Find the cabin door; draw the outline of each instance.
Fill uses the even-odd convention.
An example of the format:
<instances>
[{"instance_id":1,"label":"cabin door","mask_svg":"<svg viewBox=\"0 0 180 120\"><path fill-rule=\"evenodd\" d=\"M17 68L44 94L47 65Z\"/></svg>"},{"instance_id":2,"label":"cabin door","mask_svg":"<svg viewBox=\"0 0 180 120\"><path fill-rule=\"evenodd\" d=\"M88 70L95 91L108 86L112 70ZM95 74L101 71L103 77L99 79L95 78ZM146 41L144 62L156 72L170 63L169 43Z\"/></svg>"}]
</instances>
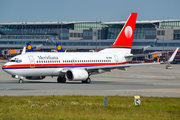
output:
<instances>
[{"instance_id":1,"label":"cabin door","mask_svg":"<svg viewBox=\"0 0 180 120\"><path fill-rule=\"evenodd\" d=\"M33 67L35 67L35 62L33 56L27 56L29 57L30 65L31 69Z\"/></svg>"},{"instance_id":2,"label":"cabin door","mask_svg":"<svg viewBox=\"0 0 180 120\"><path fill-rule=\"evenodd\" d=\"M113 56L115 57L115 63L117 66L118 62L118 56L117 55Z\"/></svg>"}]
</instances>

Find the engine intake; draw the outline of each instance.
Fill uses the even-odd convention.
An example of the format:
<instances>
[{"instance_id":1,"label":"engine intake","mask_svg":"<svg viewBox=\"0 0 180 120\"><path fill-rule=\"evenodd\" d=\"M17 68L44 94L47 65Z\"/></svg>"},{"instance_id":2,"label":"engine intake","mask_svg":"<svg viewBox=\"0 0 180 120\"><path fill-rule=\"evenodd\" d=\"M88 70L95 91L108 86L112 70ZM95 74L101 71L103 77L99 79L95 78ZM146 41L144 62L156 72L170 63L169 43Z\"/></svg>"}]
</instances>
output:
<instances>
[{"instance_id":1,"label":"engine intake","mask_svg":"<svg viewBox=\"0 0 180 120\"><path fill-rule=\"evenodd\" d=\"M66 78L71 81L79 81L86 80L88 77L89 76L87 71L83 69L71 69L67 71L66 74Z\"/></svg>"}]
</instances>

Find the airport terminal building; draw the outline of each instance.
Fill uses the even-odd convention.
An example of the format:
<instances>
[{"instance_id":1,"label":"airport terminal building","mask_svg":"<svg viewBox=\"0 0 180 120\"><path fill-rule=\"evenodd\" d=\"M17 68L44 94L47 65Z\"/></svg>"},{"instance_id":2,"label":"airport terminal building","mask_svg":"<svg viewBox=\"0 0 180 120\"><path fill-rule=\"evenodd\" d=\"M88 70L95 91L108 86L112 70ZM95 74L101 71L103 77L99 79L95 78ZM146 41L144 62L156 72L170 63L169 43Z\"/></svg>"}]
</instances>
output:
<instances>
[{"instance_id":1,"label":"airport terminal building","mask_svg":"<svg viewBox=\"0 0 180 120\"><path fill-rule=\"evenodd\" d=\"M23 47L27 41L34 47L41 45L41 49L45 51L52 50L50 49L55 49L55 44L52 40L59 42L62 45L63 49L75 49L78 51L99 50L110 46L115 40L122 28L126 21L116 22L112 22L90 21L77 21L75 22L32 22L10 23L0 23L0 52L5 49L19 49ZM144 52L162 51L169 50L175 50L176 47L180 47L180 20L155 20L153 21L137 21L136 24L134 36L133 44L132 48L133 52L138 54Z\"/></svg>"}]
</instances>

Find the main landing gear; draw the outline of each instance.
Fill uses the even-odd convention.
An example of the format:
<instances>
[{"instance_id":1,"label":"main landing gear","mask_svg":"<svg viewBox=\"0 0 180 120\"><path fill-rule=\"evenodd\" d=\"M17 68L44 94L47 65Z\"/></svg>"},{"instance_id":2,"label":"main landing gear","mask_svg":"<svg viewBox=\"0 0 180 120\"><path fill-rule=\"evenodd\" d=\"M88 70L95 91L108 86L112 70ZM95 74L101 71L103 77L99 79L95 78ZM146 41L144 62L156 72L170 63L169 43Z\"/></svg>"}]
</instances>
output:
<instances>
[{"instance_id":1,"label":"main landing gear","mask_svg":"<svg viewBox=\"0 0 180 120\"><path fill-rule=\"evenodd\" d=\"M23 82L22 78L21 80L20 78L19 83L22 84Z\"/></svg>"},{"instance_id":2,"label":"main landing gear","mask_svg":"<svg viewBox=\"0 0 180 120\"><path fill-rule=\"evenodd\" d=\"M66 79L65 76L60 76L57 78L57 82L60 83L66 83Z\"/></svg>"},{"instance_id":3,"label":"main landing gear","mask_svg":"<svg viewBox=\"0 0 180 120\"><path fill-rule=\"evenodd\" d=\"M88 83L88 84L92 81L90 80L92 79L88 78L84 81L81 82L84 83Z\"/></svg>"}]
</instances>

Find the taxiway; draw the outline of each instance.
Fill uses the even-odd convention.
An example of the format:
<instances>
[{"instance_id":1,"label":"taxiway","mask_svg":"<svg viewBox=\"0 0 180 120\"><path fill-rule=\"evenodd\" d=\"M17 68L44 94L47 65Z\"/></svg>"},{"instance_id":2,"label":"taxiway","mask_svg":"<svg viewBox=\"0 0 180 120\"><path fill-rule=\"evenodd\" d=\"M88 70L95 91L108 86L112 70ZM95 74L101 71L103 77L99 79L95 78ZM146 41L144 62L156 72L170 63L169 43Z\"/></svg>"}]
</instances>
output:
<instances>
[{"instance_id":1,"label":"taxiway","mask_svg":"<svg viewBox=\"0 0 180 120\"><path fill-rule=\"evenodd\" d=\"M92 76L91 77L92 82L89 84L82 84L79 80L78 82L68 81L65 84L61 83L57 83L56 78L47 77L43 80L38 81L32 80L34 81L24 80L24 84L19 84L17 79L11 78L11 76L3 71L1 68L0 73L0 96L35 96L58 95L77 95L100 96L109 96L113 95L126 96L133 96L137 94L143 96L174 97L180 97L180 65L173 64L171 69L165 69L165 65L140 66L136 66L128 68L127 67L127 71L117 70L113 70L113 72L110 72ZM6 61L0 60L0 66L2 69L2 66Z\"/></svg>"}]
</instances>

